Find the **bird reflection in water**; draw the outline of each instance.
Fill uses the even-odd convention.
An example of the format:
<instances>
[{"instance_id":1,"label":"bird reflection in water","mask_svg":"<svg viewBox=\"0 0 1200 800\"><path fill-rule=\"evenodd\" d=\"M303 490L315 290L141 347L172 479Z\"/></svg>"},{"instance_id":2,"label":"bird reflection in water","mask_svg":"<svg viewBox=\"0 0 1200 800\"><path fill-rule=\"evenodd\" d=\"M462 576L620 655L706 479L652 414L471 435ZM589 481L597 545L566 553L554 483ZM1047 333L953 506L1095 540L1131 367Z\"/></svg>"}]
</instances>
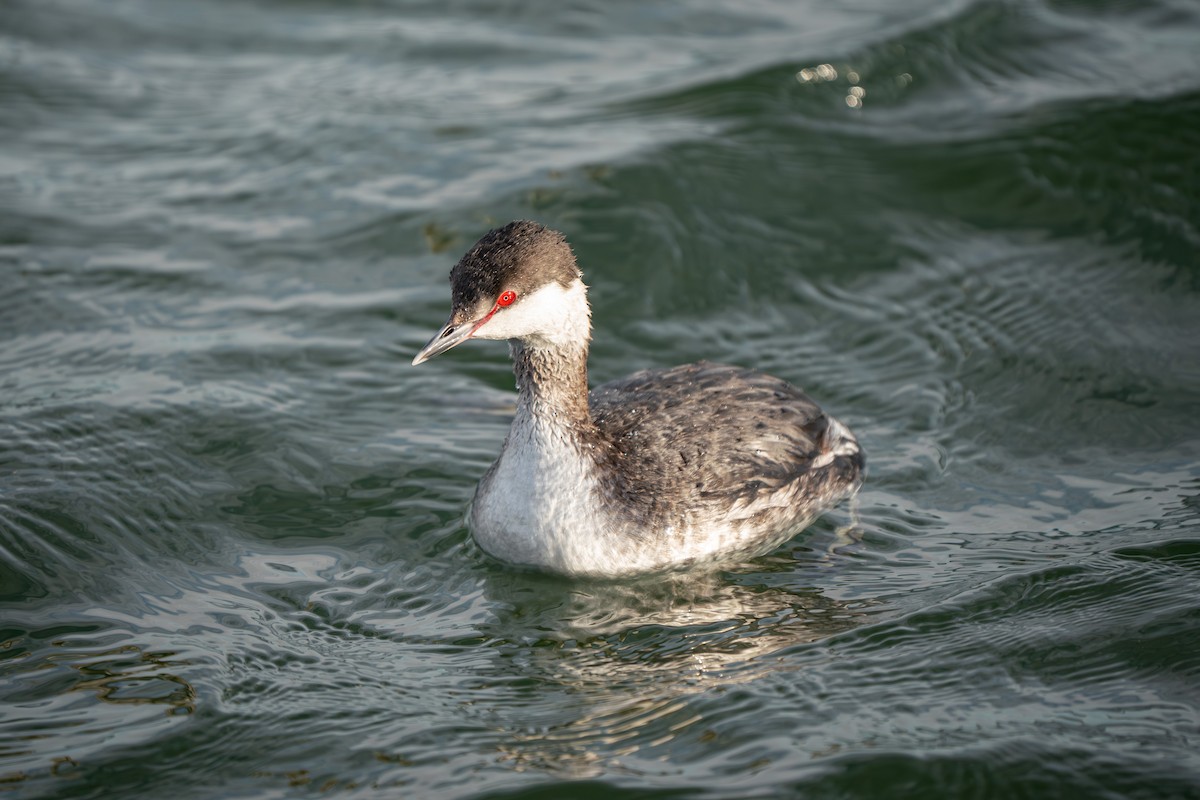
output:
<instances>
[{"instance_id":1,"label":"bird reflection in water","mask_svg":"<svg viewBox=\"0 0 1200 800\"><path fill-rule=\"evenodd\" d=\"M524 660L521 672L544 693L558 692L562 699L552 709L547 703L519 718L525 722L500 747L504 759L519 769L549 770L571 778L588 778L621 766L613 758L651 758L646 748L665 754L677 747L704 746L718 737L719 720L750 700L731 690L774 671L795 669L807 659L797 650L866 622L872 601L841 602L813 589L784 588L768 585L773 565L782 577L794 579L795 560L791 558L757 560L754 584L741 582L737 573L685 573L661 575L633 582L582 584L553 579L494 574L486 593L501 609L487 631L497 641L511 642L511 658ZM515 716L497 708L498 722L510 724Z\"/></svg>"}]
</instances>

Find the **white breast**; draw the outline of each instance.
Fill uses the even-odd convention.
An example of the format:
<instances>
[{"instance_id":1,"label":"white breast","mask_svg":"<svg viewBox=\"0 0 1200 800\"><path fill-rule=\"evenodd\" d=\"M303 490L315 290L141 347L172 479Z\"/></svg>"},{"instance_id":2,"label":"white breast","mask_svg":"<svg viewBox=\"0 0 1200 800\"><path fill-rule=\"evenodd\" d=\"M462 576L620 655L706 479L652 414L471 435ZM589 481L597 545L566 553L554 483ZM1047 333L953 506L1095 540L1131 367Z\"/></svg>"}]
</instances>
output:
<instances>
[{"instance_id":1,"label":"white breast","mask_svg":"<svg viewBox=\"0 0 1200 800\"><path fill-rule=\"evenodd\" d=\"M519 410L504 448L490 475L479 486L471 512L471 530L478 544L491 555L504 561L575 574L607 574L611 568L605 568L607 532L596 506L594 464L569 443L553 423L534 420L524 408Z\"/></svg>"}]
</instances>

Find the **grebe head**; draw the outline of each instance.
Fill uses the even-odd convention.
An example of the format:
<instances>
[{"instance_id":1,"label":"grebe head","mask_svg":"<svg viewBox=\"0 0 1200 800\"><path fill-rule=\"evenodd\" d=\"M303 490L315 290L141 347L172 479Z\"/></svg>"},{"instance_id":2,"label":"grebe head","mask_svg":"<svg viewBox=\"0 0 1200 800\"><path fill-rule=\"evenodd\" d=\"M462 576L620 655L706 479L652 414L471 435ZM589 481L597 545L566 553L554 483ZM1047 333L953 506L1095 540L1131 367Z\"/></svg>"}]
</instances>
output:
<instances>
[{"instance_id":1,"label":"grebe head","mask_svg":"<svg viewBox=\"0 0 1200 800\"><path fill-rule=\"evenodd\" d=\"M488 232L464 255L451 271L452 309L448 322L414 358L413 365L417 365L469 339L516 339L535 347L559 348L586 347L590 334L590 313L586 298L586 288L572 252L563 235L532 221L517 221Z\"/></svg>"}]
</instances>

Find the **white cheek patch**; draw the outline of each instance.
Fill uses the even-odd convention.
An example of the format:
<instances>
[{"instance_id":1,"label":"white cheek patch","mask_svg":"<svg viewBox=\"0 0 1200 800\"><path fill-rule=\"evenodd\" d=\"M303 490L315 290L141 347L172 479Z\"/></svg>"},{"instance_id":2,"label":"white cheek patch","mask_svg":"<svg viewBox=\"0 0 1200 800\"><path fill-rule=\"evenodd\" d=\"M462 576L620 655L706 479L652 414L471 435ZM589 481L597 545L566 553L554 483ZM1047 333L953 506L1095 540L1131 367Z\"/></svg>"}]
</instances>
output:
<instances>
[{"instance_id":1,"label":"white cheek patch","mask_svg":"<svg viewBox=\"0 0 1200 800\"><path fill-rule=\"evenodd\" d=\"M492 318L482 325L473 337L482 339L517 339L554 345L576 343L587 340L590 335L590 313L586 298L586 287L579 279L566 288L555 282L546 285L508 307L498 309Z\"/></svg>"}]
</instances>

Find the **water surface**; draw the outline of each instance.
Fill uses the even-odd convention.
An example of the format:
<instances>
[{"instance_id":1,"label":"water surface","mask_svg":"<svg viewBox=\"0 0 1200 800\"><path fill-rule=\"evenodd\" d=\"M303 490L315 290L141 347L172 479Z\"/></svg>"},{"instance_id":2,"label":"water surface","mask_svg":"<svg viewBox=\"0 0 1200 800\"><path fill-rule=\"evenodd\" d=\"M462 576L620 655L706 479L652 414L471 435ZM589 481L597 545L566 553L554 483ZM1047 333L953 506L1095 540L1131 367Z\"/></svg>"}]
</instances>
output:
<instances>
[{"instance_id":1,"label":"water surface","mask_svg":"<svg viewBox=\"0 0 1200 800\"><path fill-rule=\"evenodd\" d=\"M561 797L1200 796L1200 312L1200 8L1188 0L1137 2L682 3L399 3L11 0L0 7L0 662L0 786L13 797ZM804 387L861 436L871 471L855 508L841 507L770 555L716 573L600 584L523 574L487 561L469 540L461 514L506 434L514 393L503 344L478 342L416 369L408 361L447 314L449 266L487 228L514 218L536 218L567 233L590 283L594 310L593 382L701 358L760 367Z\"/></svg>"}]
</instances>

